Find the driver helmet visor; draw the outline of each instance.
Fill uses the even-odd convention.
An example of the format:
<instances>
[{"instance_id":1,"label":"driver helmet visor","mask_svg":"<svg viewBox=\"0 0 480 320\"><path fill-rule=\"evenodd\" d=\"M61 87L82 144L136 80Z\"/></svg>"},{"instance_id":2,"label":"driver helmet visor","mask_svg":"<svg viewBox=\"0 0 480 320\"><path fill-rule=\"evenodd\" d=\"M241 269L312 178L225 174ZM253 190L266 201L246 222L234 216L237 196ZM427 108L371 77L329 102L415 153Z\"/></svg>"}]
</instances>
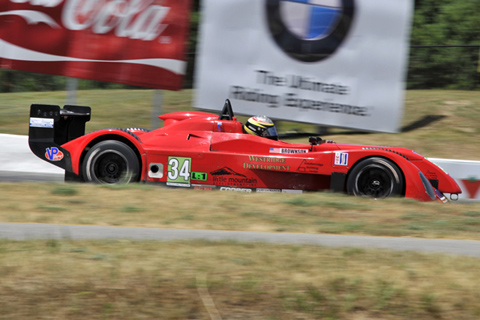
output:
<instances>
[{"instance_id":1,"label":"driver helmet visor","mask_svg":"<svg viewBox=\"0 0 480 320\"><path fill-rule=\"evenodd\" d=\"M275 126L272 126L263 131L261 135L263 137L268 137L272 138L277 139L278 135Z\"/></svg>"}]
</instances>

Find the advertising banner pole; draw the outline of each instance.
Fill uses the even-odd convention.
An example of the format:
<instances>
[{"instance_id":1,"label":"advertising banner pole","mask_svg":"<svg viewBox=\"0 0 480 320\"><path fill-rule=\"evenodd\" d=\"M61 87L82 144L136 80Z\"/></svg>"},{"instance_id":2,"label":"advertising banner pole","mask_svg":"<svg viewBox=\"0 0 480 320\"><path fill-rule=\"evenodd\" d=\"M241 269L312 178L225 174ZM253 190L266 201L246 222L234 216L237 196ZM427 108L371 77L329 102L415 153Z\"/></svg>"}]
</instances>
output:
<instances>
[{"instance_id":1,"label":"advertising banner pole","mask_svg":"<svg viewBox=\"0 0 480 320\"><path fill-rule=\"evenodd\" d=\"M156 129L160 127L160 121L158 117L158 116L162 114L163 94L162 90L155 90L153 96L152 106L151 121L151 128L152 130Z\"/></svg>"},{"instance_id":2,"label":"advertising banner pole","mask_svg":"<svg viewBox=\"0 0 480 320\"><path fill-rule=\"evenodd\" d=\"M67 80L66 87L66 105L72 105L76 104L77 93L78 85L78 79L76 78L70 78L70 76Z\"/></svg>"}]
</instances>

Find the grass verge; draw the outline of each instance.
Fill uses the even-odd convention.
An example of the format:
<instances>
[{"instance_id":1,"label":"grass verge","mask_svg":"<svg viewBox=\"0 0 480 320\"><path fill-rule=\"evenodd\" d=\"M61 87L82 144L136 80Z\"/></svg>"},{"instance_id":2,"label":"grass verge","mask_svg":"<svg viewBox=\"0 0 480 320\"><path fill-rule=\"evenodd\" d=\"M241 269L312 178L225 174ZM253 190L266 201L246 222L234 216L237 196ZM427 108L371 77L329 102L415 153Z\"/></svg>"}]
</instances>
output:
<instances>
[{"instance_id":1,"label":"grass verge","mask_svg":"<svg viewBox=\"0 0 480 320\"><path fill-rule=\"evenodd\" d=\"M296 194L248 194L214 191L205 191L174 189L150 185L139 184L119 186L106 186L85 184L1 183L0 188L0 222L17 222L140 227L253 231L268 232L321 233L405 237L471 239L480 241L480 203L451 203L446 205L438 203L424 203L407 199L387 199L379 201L368 199L350 197L342 194L320 193Z\"/></svg>"},{"instance_id":2,"label":"grass verge","mask_svg":"<svg viewBox=\"0 0 480 320\"><path fill-rule=\"evenodd\" d=\"M95 241L50 241L0 241L0 299L1 319L211 319L212 312L224 319L479 319L480 313L479 299L480 273L478 259L441 255L356 249L336 249L307 246L271 245L255 243L209 242L200 241L190 242L131 242L123 240Z\"/></svg>"},{"instance_id":3,"label":"grass verge","mask_svg":"<svg viewBox=\"0 0 480 320\"><path fill-rule=\"evenodd\" d=\"M205 302L210 298L221 319L480 319L478 259L443 255L356 249L335 249L318 247L195 241L190 242L68 241L0 241L0 319L212 319ZM136 185L116 187L55 184L16 184L0 183L0 222L19 222L258 231L275 232L323 233L479 240L480 204L460 203L445 205L400 199L377 201L326 193L296 195L211 193ZM332 128L326 138L345 143L400 146L412 149L428 157L480 160L479 92L451 91L408 91L402 128L399 134L364 133ZM78 92L78 104L93 106L93 118L87 125L87 131L110 127L151 127L153 90L97 90ZM0 133L27 134L29 105L33 103L64 104L65 92L0 94ZM193 91L164 92L163 113L191 109ZM316 126L278 121L280 132L316 132ZM306 138L292 138L288 141L306 142Z\"/></svg>"}]
</instances>

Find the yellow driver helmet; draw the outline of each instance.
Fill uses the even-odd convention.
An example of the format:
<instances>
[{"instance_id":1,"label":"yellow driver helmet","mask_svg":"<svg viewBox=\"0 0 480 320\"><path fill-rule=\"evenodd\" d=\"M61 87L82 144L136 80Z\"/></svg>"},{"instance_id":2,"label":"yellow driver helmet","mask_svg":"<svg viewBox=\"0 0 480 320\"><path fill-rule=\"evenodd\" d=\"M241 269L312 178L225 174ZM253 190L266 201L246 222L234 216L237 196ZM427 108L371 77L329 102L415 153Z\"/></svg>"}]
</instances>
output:
<instances>
[{"instance_id":1,"label":"yellow driver helmet","mask_svg":"<svg viewBox=\"0 0 480 320\"><path fill-rule=\"evenodd\" d=\"M245 132L250 134L268 138L274 140L278 140L278 135L274 124L272 120L266 116L262 115L263 116L254 116L248 119L244 126Z\"/></svg>"}]
</instances>

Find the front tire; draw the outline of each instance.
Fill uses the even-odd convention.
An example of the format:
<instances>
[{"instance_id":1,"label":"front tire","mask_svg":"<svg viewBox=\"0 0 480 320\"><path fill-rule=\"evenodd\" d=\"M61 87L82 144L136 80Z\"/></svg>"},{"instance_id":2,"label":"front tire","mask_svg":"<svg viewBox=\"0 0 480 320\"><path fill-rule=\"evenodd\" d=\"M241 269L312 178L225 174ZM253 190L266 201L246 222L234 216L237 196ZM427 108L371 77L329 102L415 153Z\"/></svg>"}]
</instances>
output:
<instances>
[{"instance_id":1,"label":"front tire","mask_svg":"<svg viewBox=\"0 0 480 320\"><path fill-rule=\"evenodd\" d=\"M107 140L94 145L87 153L82 165L82 170L85 181L102 184L125 184L138 181L140 169L139 161L134 151L123 142L112 140Z\"/></svg>"},{"instance_id":2,"label":"front tire","mask_svg":"<svg viewBox=\"0 0 480 320\"><path fill-rule=\"evenodd\" d=\"M353 168L349 174L347 181L347 190L348 194L358 196L371 197L377 199L385 198L391 196L401 196L403 192L404 179L400 170L396 164L389 160L382 158L374 157L376 158L368 158L361 161Z\"/></svg>"}]
</instances>

